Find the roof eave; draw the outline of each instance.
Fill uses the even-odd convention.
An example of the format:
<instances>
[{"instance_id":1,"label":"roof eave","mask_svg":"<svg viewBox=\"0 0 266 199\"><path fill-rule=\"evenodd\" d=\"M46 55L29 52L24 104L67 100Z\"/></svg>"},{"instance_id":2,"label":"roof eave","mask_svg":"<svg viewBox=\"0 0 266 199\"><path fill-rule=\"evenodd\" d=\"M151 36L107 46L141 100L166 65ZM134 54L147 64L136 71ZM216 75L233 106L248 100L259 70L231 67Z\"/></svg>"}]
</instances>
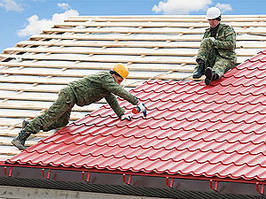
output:
<instances>
[{"instance_id":1,"label":"roof eave","mask_svg":"<svg viewBox=\"0 0 266 199\"><path fill-rule=\"evenodd\" d=\"M100 188L98 187L105 187L103 190L104 193L118 193L111 190L115 189L119 194L137 195L139 188L145 196L168 197L174 195L179 197L180 193L189 195L192 192L198 192L198 194L208 195L225 194L230 198L232 194L237 195L265 195L264 190L265 181L236 179L200 176L184 175L175 175L151 173L120 171L115 171L95 169L77 168L53 167L48 167L25 165L24 166L18 165L2 164L0 167L0 184L5 185L28 186L42 188L53 188L60 187L64 189L86 191L81 187L85 186L90 191L99 192ZM68 184L72 184L70 188Z\"/></svg>"}]
</instances>

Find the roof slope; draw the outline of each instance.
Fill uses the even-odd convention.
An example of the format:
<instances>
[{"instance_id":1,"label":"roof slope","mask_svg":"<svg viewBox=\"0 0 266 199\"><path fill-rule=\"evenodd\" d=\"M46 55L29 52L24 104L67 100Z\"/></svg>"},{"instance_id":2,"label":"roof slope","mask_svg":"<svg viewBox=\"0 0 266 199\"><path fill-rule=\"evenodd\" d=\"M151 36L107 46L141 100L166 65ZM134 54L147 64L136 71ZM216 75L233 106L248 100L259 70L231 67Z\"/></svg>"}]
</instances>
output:
<instances>
[{"instance_id":1,"label":"roof slope","mask_svg":"<svg viewBox=\"0 0 266 199\"><path fill-rule=\"evenodd\" d=\"M266 80L265 76L266 64L266 49L252 58L228 72L218 81L214 82L214 86L205 86L203 82L148 81L131 91L135 95L145 102L149 111L148 116L145 120L140 114L134 116L132 121L121 121L117 119L111 109L107 105L66 127L7 161L11 164L48 166L57 167L84 168L102 170L157 174L161 175L168 174L181 176L186 175L193 177L208 177L229 178L239 180L247 180L266 181ZM133 106L124 100L121 104L129 112Z\"/></svg>"},{"instance_id":2,"label":"roof slope","mask_svg":"<svg viewBox=\"0 0 266 199\"><path fill-rule=\"evenodd\" d=\"M19 131L23 119L31 119L47 109L57 97L58 91L68 83L95 72L109 69L117 62L121 62L127 65L131 71L129 77L125 84L127 89L135 88L150 79L174 80L189 79L192 71L195 66L195 58L204 30L209 26L204 16L177 16L155 15L153 16L85 16L73 17L37 35L33 35L29 40L20 42L14 47L5 49L0 56L0 160L5 160L19 153L18 149L12 146L10 142ZM222 22L232 25L237 33L237 47L236 51L239 63L240 63L266 48L266 15L225 15ZM104 100L85 107L75 106L71 115L71 121L74 121L106 104ZM53 131L45 133L42 132L32 136L26 145L31 146L47 136L52 135Z\"/></svg>"}]
</instances>

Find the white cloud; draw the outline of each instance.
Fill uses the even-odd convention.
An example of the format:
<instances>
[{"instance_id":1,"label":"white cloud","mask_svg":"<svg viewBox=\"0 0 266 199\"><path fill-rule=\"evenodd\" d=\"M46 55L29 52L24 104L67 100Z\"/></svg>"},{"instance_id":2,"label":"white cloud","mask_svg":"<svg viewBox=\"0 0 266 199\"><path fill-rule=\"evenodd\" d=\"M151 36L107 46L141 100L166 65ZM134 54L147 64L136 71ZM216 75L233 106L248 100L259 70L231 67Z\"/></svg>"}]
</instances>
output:
<instances>
[{"instance_id":1,"label":"white cloud","mask_svg":"<svg viewBox=\"0 0 266 199\"><path fill-rule=\"evenodd\" d=\"M36 15L34 15L30 17L27 19L28 23L28 24L25 28L18 31L17 34L17 35L22 37L26 36L30 36L34 34L38 34L42 32L42 30L47 29L53 26L54 24L62 22L67 18L71 16L78 16L79 14L79 12L75 10L68 10L63 13L55 13L52 17L52 19L38 19L40 18Z\"/></svg>"},{"instance_id":2,"label":"white cloud","mask_svg":"<svg viewBox=\"0 0 266 199\"><path fill-rule=\"evenodd\" d=\"M6 11L17 11L19 12L24 10L22 6L22 5L17 4L14 0L0 0L0 7L2 7L6 9Z\"/></svg>"},{"instance_id":3,"label":"white cloud","mask_svg":"<svg viewBox=\"0 0 266 199\"><path fill-rule=\"evenodd\" d=\"M65 3L58 3L57 6L65 10L71 9L70 8L69 4Z\"/></svg>"},{"instance_id":4,"label":"white cloud","mask_svg":"<svg viewBox=\"0 0 266 199\"><path fill-rule=\"evenodd\" d=\"M152 9L152 11L157 12L155 13L172 14L188 14L191 12L196 12L198 11L207 9L208 5L212 4L212 0L168 0L166 1L160 1L158 5L154 5Z\"/></svg>"},{"instance_id":5,"label":"white cloud","mask_svg":"<svg viewBox=\"0 0 266 199\"><path fill-rule=\"evenodd\" d=\"M220 9L222 13L226 12L227 11L231 11L232 9L231 5L229 4L224 4L218 3L217 2L216 7Z\"/></svg>"}]
</instances>

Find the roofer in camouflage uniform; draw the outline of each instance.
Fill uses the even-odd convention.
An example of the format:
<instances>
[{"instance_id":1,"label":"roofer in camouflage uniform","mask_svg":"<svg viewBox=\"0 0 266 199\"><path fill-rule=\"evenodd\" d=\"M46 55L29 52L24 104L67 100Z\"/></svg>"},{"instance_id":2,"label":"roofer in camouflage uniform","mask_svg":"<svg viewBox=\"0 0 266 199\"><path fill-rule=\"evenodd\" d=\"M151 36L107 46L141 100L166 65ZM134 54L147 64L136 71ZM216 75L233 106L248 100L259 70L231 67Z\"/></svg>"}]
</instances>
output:
<instances>
[{"instance_id":1,"label":"roofer in camouflage uniform","mask_svg":"<svg viewBox=\"0 0 266 199\"><path fill-rule=\"evenodd\" d=\"M236 63L236 56L235 52L236 44L236 36L235 32L231 26L223 24L220 24L221 18L221 13L219 9L214 7L208 9L207 13L207 17L210 27L205 32L199 48L196 60L197 65L193 73L193 78L200 78L204 73L206 77L205 80L205 85L210 85L212 81L219 79L223 74L234 67Z\"/></svg>"},{"instance_id":2,"label":"roofer in camouflage uniform","mask_svg":"<svg viewBox=\"0 0 266 199\"><path fill-rule=\"evenodd\" d=\"M69 121L72 108L76 104L79 106L89 105L90 104L98 101L104 98L114 111L118 117L122 120L126 119L131 120L130 115L124 114L124 110L120 107L116 98L114 95L116 95L126 100L134 105L140 106L139 99L120 86L121 82L128 76L128 69L124 65L120 64L116 64L111 71L100 72L95 74L90 75L80 80L75 81L70 83L67 87L63 88L59 93L58 98L47 111L43 114L35 118L30 122L24 120L22 125L22 129L16 138L11 141L18 149L22 150L26 148L24 145L26 140L32 133L35 134L39 132L40 130L47 131L61 127L63 127L67 125Z\"/></svg>"}]
</instances>

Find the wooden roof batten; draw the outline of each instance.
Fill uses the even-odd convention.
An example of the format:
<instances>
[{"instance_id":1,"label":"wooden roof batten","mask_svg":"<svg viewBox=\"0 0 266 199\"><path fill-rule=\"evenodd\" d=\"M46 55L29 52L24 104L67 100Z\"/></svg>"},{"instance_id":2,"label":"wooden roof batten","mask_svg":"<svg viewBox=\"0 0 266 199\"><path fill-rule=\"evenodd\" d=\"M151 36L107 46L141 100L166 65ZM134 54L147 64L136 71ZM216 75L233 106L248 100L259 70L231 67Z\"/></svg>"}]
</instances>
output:
<instances>
[{"instance_id":1,"label":"wooden roof batten","mask_svg":"<svg viewBox=\"0 0 266 199\"><path fill-rule=\"evenodd\" d=\"M128 80L123 84L127 90L140 85L145 81L151 79L172 80L177 81L184 80L191 80L191 75L195 65L195 58L204 30L208 25L204 15L153 15L151 16L84 16L70 17L61 23L57 24L37 35L33 35L26 41L21 41L14 47L5 49L0 55L0 128L0 145L4 146L6 150L0 151L0 160L15 155L20 152L11 145L10 141L20 129L22 120L26 118L31 119L50 106L56 98L58 91L70 82L95 72L110 69L114 63L121 62L128 66L130 73ZM238 64L253 56L259 51L266 48L266 15L224 15L222 21L235 27L237 35L237 48ZM74 107L71 121L78 119L105 104L104 99L98 103L85 107ZM31 145L50 134L50 132L33 135L33 139L26 144Z\"/></svg>"}]
</instances>

